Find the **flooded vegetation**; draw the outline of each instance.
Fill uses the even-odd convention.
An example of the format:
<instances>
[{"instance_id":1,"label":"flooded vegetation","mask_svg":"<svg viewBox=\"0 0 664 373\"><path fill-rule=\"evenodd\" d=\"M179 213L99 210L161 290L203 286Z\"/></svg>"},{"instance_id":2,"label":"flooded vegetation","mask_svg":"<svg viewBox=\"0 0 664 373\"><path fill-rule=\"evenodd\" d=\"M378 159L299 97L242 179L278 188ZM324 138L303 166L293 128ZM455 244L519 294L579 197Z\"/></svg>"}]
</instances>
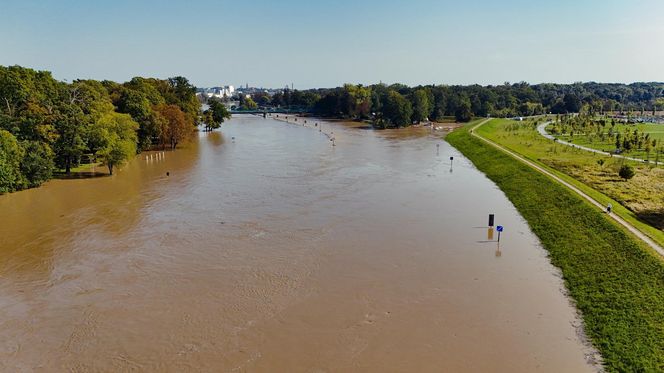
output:
<instances>
[{"instance_id":1,"label":"flooded vegetation","mask_svg":"<svg viewBox=\"0 0 664 373\"><path fill-rule=\"evenodd\" d=\"M1 371L186 371L496 371L593 371L593 350L584 345L579 319L564 292L563 281L523 218L497 187L448 144L417 129L404 136L402 130L372 131L346 127L341 123L323 123L335 134L336 146L315 128L251 116L239 116L224 125L221 132L202 133L187 147L150 158L146 152L110 177L52 181L39 188L0 196L0 366ZM496 213L497 223L506 227L499 246L487 238L487 213Z\"/></svg>"}]
</instances>

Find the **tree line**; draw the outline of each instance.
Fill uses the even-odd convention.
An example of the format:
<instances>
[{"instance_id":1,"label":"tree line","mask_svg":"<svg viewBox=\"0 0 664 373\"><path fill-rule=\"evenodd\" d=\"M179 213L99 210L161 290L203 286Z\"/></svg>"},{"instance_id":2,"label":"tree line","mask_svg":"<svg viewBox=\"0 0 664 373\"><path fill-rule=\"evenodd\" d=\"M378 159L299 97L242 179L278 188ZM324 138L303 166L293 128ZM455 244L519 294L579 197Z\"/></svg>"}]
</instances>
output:
<instances>
[{"instance_id":1,"label":"tree line","mask_svg":"<svg viewBox=\"0 0 664 373\"><path fill-rule=\"evenodd\" d=\"M607 84L603 83L543 84L531 85L522 81L521 83L486 86L474 85L462 86L433 85L410 87L400 84L387 85L377 84L367 86L347 84L342 87L301 91L288 89L271 97L264 93L255 94L251 100L261 107L287 107L309 111L321 116L370 121L378 128L406 126L426 120L439 120L452 117L458 121L465 122L476 116L512 117L537 115L548 113L558 114L575 113L600 114L609 112L642 113L664 110L664 83Z\"/></svg>"},{"instance_id":2,"label":"tree line","mask_svg":"<svg viewBox=\"0 0 664 373\"><path fill-rule=\"evenodd\" d=\"M139 152L153 148L174 148L193 134L198 123L205 123L207 128L214 128L229 116L224 106L212 105L204 114L196 97L196 88L183 77L161 79L136 77L128 82L120 83L109 81L77 80L70 83L58 81L48 71L39 71L18 66L0 66L0 193L38 186L51 178L56 172L70 173L72 169L86 162L100 162L108 167L109 173Z\"/></svg>"}]
</instances>

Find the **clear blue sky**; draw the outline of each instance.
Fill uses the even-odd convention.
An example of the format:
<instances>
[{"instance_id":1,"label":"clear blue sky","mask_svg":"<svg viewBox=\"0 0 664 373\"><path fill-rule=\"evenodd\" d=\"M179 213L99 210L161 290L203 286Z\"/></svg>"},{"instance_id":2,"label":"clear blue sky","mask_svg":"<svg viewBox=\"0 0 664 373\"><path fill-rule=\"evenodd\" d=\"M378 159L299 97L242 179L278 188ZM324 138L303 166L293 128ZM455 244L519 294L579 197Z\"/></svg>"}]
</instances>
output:
<instances>
[{"instance_id":1,"label":"clear blue sky","mask_svg":"<svg viewBox=\"0 0 664 373\"><path fill-rule=\"evenodd\" d=\"M499 84L506 81L551 82L595 81L608 82L664 81L664 0L559 0L555 1L523 0L411 0L347 0L325 1L308 0L198 1L84 0L3 0L0 6L0 65L20 65L52 71L58 79L92 78L125 81L134 76L166 77L183 74L198 86L248 83L253 86L279 87L292 82L296 88L329 87L346 83L401 82L407 84Z\"/></svg>"}]
</instances>

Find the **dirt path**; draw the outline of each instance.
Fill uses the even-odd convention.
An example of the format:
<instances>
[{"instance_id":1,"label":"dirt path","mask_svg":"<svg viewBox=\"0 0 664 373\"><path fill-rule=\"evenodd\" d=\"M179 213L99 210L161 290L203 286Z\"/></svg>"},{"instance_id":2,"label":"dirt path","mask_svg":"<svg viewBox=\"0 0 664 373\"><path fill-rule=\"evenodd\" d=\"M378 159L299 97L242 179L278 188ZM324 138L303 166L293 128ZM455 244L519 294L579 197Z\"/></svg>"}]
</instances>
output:
<instances>
[{"instance_id":1,"label":"dirt path","mask_svg":"<svg viewBox=\"0 0 664 373\"><path fill-rule=\"evenodd\" d=\"M544 168L516 153L496 143L477 134L476 129L488 122L491 119L487 119L474 126L471 130L471 135L489 144L507 154L515 158L541 173L546 175L579 195L602 211L605 211L605 207L594 199L573 185L567 182ZM623 226L636 236L661 255L664 256L664 249L649 237L632 225L614 213L608 215L614 220Z\"/></svg>"}]
</instances>

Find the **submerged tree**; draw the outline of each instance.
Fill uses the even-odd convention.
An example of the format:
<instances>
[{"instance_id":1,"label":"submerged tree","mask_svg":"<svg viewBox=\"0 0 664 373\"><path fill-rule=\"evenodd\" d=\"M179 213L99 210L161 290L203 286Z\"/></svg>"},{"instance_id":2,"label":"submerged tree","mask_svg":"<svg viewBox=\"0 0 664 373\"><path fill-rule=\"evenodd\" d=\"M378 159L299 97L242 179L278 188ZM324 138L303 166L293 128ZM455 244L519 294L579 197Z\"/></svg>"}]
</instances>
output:
<instances>
[{"instance_id":1,"label":"submerged tree","mask_svg":"<svg viewBox=\"0 0 664 373\"><path fill-rule=\"evenodd\" d=\"M224 121L231 118L231 114L223 103L216 100L210 100L207 104L211 107L203 113L202 120L205 124L205 130L208 131L219 128Z\"/></svg>"},{"instance_id":2,"label":"submerged tree","mask_svg":"<svg viewBox=\"0 0 664 373\"><path fill-rule=\"evenodd\" d=\"M97 148L95 154L108 168L112 176L114 167L120 166L136 154L137 138L136 132L139 126L128 114L113 113L109 113L100 118L91 128L91 142L94 142Z\"/></svg>"},{"instance_id":3,"label":"submerged tree","mask_svg":"<svg viewBox=\"0 0 664 373\"><path fill-rule=\"evenodd\" d=\"M159 122L162 127L160 139L162 146L166 146L167 143L171 149L175 149L179 143L188 138L194 129L190 125L184 112L176 105L160 105L155 108L160 117Z\"/></svg>"}]
</instances>

